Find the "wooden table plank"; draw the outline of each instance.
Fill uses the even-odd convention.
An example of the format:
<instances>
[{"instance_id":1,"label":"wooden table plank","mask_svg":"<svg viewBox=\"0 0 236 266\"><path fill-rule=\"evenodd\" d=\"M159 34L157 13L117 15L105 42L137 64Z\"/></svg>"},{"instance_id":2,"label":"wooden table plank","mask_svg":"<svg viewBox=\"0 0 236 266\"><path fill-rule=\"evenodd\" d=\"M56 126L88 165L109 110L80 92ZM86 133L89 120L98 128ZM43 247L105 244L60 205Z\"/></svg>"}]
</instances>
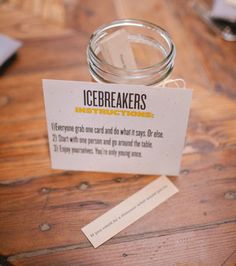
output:
<instances>
[{"instance_id":1,"label":"wooden table plank","mask_svg":"<svg viewBox=\"0 0 236 266\"><path fill-rule=\"evenodd\" d=\"M204 226L196 230L192 229L181 232L177 231L170 234L166 231L156 235L151 235L145 239L143 235L137 236L131 236L129 239L123 238L122 244L115 240L104 245L97 249L93 249L81 246L61 247L53 249L44 250L40 252L33 252L29 254L23 254L11 257L10 260L14 265L43 266L46 262L50 265L56 265L60 266L69 265L90 265L138 265L154 265L186 265L197 266L202 265L207 266L218 265L233 266L236 258L236 236L235 231L236 223L231 224L223 224L212 226Z\"/></svg>"},{"instance_id":2,"label":"wooden table plank","mask_svg":"<svg viewBox=\"0 0 236 266\"><path fill-rule=\"evenodd\" d=\"M13 64L10 68L11 71L9 75L13 75L12 78L16 79L19 77L14 74L22 74L34 72L38 72L47 70L58 69L64 69L73 66L77 68L82 65L86 65L86 58L84 53L88 40L81 34L72 33L74 34L68 34L65 36L56 36L44 38L41 38L30 40L23 39L23 45L18 54L16 64ZM37 59L36 63L34 60L35 56Z\"/></svg>"},{"instance_id":3,"label":"wooden table plank","mask_svg":"<svg viewBox=\"0 0 236 266\"><path fill-rule=\"evenodd\" d=\"M8 240L2 243L1 252L6 255L56 246L68 245L88 242L80 230L84 225L105 212L136 191L153 180L154 176L140 176L111 174L74 172L64 173L56 174L16 183L1 185L0 206L0 238ZM169 229L193 226L197 228L203 224L214 224L214 222L224 223L230 221L236 222L235 196L230 197L230 193L236 190L236 181L235 177L236 165L236 150L228 150L224 152L214 152L207 154L207 162L204 155L194 154L185 157L182 167L183 171L180 177L172 179L181 192L169 200L137 222L120 233L117 237L152 232ZM39 226L45 223L50 225L50 230L42 231ZM26 241L22 243L17 239L37 239L37 241ZM191 212L185 212L191 205Z\"/></svg>"},{"instance_id":4,"label":"wooden table plank","mask_svg":"<svg viewBox=\"0 0 236 266\"><path fill-rule=\"evenodd\" d=\"M36 73L32 73L22 74L10 76L1 80L0 85L0 100L1 120L2 124L0 126L2 128L4 128L6 124L12 124L13 122L36 119L40 117L45 118L44 109L43 95L42 84L42 79L47 79L51 78L58 79L72 79L77 80L82 78L89 80L88 72L87 67L77 64L72 67L68 66L64 71L63 66L63 59L61 62L62 69L53 71L49 70L40 71ZM54 58L57 60L57 55L55 54Z\"/></svg>"}]
</instances>

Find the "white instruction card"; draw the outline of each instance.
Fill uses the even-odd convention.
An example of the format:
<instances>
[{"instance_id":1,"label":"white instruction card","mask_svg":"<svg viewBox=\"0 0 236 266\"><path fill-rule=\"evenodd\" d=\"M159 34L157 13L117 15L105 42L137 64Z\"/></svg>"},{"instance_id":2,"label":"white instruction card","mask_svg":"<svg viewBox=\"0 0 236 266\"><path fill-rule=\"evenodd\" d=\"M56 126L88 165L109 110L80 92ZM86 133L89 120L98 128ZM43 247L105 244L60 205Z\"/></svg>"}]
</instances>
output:
<instances>
[{"instance_id":1,"label":"white instruction card","mask_svg":"<svg viewBox=\"0 0 236 266\"><path fill-rule=\"evenodd\" d=\"M86 236L95 248L99 246L124 229L131 224L155 208L172 196L178 192L177 187L165 176L161 176L119 204L81 229Z\"/></svg>"},{"instance_id":2,"label":"white instruction card","mask_svg":"<svg viewBox=\"0 0 236 266\"><path fill-rule=\"evenodd\" d=\"M175 175L179 175L180 163L186 134L192 91L188 89L176 88L161 88L138 85L105 84L89 82L52 80L43 80L43 86L52 168L58 169L104 172Z\"/></svg>"}]
</instances>

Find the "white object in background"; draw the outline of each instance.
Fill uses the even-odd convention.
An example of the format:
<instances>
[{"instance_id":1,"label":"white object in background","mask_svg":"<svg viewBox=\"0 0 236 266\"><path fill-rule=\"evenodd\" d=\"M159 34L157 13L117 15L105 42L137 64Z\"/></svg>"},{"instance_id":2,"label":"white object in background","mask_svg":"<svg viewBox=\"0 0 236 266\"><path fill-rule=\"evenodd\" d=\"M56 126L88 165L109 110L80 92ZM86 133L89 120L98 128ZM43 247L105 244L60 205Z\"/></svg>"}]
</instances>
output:
<instances>
[{"instance_id":1,"label":"white object in background","mask_svg":"<svg viewBox=\"0 0 236 266\"><path fill-rule=\"evenodd\" d=\"M22 42L19 41L11 38L7 36L0 34L0 67L10 58L13 56L22 45Z\"/></svg>"},{"instance_id":2,"label":"white object in background","mask_svg":"<svg viewBox=\"0 0 236 266\"><path fill-rule=\"evenodd\" d=\"M228 1L222 0L215 0L213 6L213 7L210 13L210 17L214 19L222 19L228 21L232 23L236 22L236 6L231 3L233 2L229 3Z\"/></svg>"}]
</instances>

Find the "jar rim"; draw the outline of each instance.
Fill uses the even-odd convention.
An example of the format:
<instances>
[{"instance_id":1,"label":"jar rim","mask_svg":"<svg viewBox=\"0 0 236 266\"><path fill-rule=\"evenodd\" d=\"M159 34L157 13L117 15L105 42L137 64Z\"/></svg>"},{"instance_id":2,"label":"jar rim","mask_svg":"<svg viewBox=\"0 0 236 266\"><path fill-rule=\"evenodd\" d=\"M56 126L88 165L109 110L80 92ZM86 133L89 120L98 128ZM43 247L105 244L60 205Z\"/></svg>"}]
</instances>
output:
<instances>
[{"instance_id":1,"label":"jar rim","mask_svg":"<svg viewBox=\"0 0 236 266\"><path fill-rule=\"evenodd\" d=\"M89 42L87 49L87 53L89 57L91 52L92 59L95 60L97 64L102 64L105 66L114 68L117 71L121 72L125 71L127 73L138 73L153 70L164 65L174 58L175 56L175 46L168 32L161 27L151 22L139 19L119 19L121 20L116 20L109 23L104 24L97 28L91 36ZM168 45L170 49L169 53L160 61L159 62L146 67L123 69L110 64L109 63L105 61L100 59L96 54L92 47L92 44L98 34L112 28L120 27L121 26L130 26L145 27L150 30L155 31L165 40Z\"/></svg>"}]
</instances>

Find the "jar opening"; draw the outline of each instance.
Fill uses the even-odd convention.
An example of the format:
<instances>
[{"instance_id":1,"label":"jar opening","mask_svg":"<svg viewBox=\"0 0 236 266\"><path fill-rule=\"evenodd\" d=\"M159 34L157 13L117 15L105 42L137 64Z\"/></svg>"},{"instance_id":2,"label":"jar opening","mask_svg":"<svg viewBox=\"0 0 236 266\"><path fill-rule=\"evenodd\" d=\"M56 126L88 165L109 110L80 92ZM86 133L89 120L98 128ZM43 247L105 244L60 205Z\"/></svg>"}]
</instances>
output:
<instances>
[{"instance_id":1,"label":"jar opening","mask_svg":"<svg viewBox=\"0 0 236 266\"><path fill-rule=\"evenodd\" d=\"M155 84L165 79L169 75L173 68L175 53L175 47L168 33L163 29L149 22L139 20L126 19L122 20L118 20L100 27L95 31L91 37L87 50L88 63L90 72L94 79L99 82L124 83L150 85ZM106 37L123 28L127 33L127 37L136 62L136 67L119 67L107 61L103 56L101 52L101 43ZM117 51L111 51L115 53Z\"/></svg>"}]
</instances>

